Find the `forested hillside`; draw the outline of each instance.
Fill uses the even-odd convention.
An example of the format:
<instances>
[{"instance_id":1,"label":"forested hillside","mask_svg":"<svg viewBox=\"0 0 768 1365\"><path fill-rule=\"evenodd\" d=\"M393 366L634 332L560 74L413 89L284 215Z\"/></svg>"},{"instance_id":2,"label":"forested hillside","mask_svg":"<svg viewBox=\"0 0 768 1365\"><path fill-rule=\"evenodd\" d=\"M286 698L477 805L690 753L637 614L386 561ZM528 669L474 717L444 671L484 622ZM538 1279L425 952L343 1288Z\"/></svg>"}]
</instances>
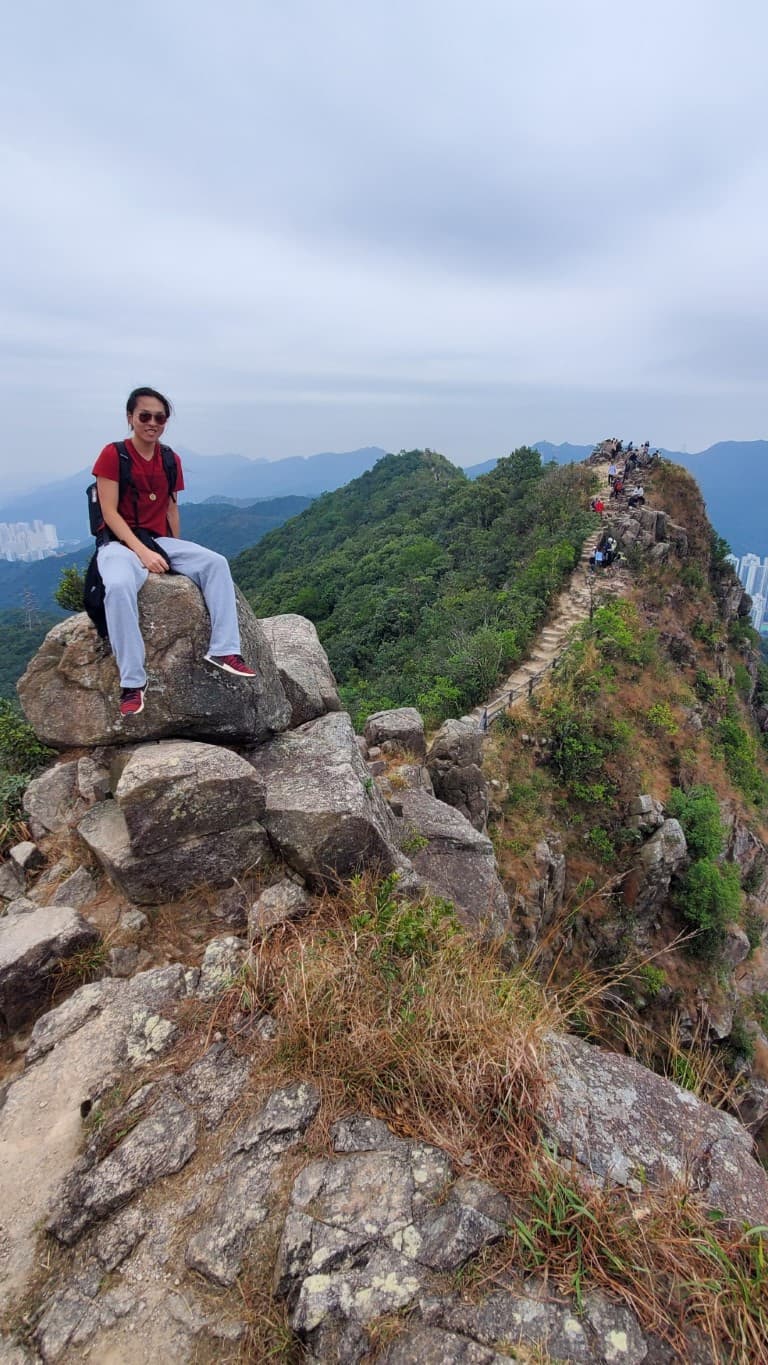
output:
<instances>
[{"instance_id":1,"label":"forested hillside","mask_svg":"<svg viewBox=\"0 0 768 1365\"><path fill-rule=\"evenodd\" d=\"M26 611L21 610L0 611L0 698L15 698L17 680L51 628L57 622L53 614L37 614L28 624Z\"/></svg>"},{"instance_id":2,"label":"forested hillside","mask_svg":"<svg viewBox=\"0 0 768 1365\"><path fill-rule=\"evenodd\" d=\"M499 462L491 473L474 481L437 453L417 451L387 456L370 471L342 489L318 499L307 511L234 560L233 574L260 616L295 611L316 624L347 703L355 716L396 704L417 704L431 722L461 712L480 699L505 668L521 659L564 575L573 567L590 523L588 496L590 473L584 466L543 467L538 453L524 446Z\"/></svg>"}]
</instances>

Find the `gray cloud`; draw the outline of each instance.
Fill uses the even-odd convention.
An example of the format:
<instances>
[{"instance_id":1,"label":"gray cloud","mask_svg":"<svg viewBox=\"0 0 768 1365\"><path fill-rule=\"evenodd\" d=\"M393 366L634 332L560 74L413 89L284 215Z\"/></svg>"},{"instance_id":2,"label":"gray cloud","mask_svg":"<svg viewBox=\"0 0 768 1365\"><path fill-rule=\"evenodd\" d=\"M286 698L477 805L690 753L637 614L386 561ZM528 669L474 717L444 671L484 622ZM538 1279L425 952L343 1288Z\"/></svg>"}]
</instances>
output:
<instances>
[{"instance_id":1,"label":"gray cloud","mask_svg":"<svg viewBox=\"0 0 768 1365\"><path fill-rule=\"evenodd\" d=\"M118 433L123 395L138 381L169 389L178 411L173 437L191 448L274 457L353 445L432 446L468 463L534 439L586 441L613 430L672 446L763 435L768 277L765 267L766 166L765 7L746 0L730 15L717 0L650 1L631 10L604 0L543 0L535 7L502 0L362 6L347 0L291 0L281 7L231 0L217 8L174 0L114 12L87 0L32 0L5 18L0 148L0 338L4 432L0 466L9 485L79 468Z\"/></svg>"}]
</instances>

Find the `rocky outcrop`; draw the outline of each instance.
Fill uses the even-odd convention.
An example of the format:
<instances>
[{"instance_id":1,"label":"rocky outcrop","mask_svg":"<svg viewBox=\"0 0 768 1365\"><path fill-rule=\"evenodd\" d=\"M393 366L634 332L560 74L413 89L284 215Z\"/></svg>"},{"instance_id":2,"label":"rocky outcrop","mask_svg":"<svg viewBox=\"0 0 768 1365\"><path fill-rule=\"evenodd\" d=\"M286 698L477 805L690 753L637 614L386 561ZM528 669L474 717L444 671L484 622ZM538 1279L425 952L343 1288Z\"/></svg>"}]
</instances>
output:
<instances>
[{"instance_id":1,"label":"rocky outcrop","mask_svg":"<svg viewBox=\"0 0 768 1365\"><path fill-rule=\"evenodd\" d=\"M566 860L558 837L550 834L548 838L538 841L533 852L535 873L524 888L517 891L514 904L521 937L529 944L536 943L559 915L563 905L566 877Z\"/></svg>"},{"instance_id":2,"label":"rocky outcrop","mask_svg":"<svg viewBox=\"0 0 768 1365\"><path fill-rule=\"evenodd\" d=\"M545 1130L563 1156L571 1158L602 1185L619 1184L640 1189L645 1181L655 1187L674 1186L694 1193L708 1206L734 1222L761 1225L768 1221L768 1176L752 1155L752 1139L736 1119L702 1102L691 1093L658 1076L630 1058L606 1052L573 1037L549 1037L548 1064L554 1084L541 1110Z\"/></svg>"},{"instance_id":3,"label":"rocky outcrop","mask_svg":"<svg viewBox=\"0 0 768 1365\"><path fill-rule=\"evenodd\" d=\"M369 746L379 747L386 753L407 753L420 760L426 756L426 745L423 720L419 712L413 707L401 707L374 713L367 718L364 729L364 738Z\"/></svg>"},{"instance_id":4,"label":"rocky outcrop","mask_svg":"<svg viewBox=\"0 0 768 1365\"><path fill-rule=\"evenodd\" d=\"M509 934L510 922L509 902L498 876L493 848L488 836L475 829L465 817L452 807L421 791L403 791L393 807L401 816L400 847L410 860L416 872L432 892L451 901L463 923L481 938L505 943L507 953L515 955Z\"/></svg>"},{"instance_id":5,"label":"rocky outcrop","mask_svg":"<svg viewBox=\"0 0 768 1365\"><path fill-rule=\"evenodd\" d=\"M483 735L474 722L468 718L460 720L450 719L443 723L429 748L426 758L426 765L430 775L435 797L460 811L475 828L482 831L486 828L489 804L489 785L482 769Z\"/></svg>"},{"instance_id":6,"label":"rocky outcrop","mask_svg":"<svg viewBox=\"0 0 768 1365\"><path fill-rule=\"evenodd\" d=\"M335 680L313 623L303 617L293 614L286 614L261 619L260 624L271 647L282 685L292 709L291 726L295 727L332 711L339 711L341 707Z\"/></svg>"},{"instance_id":7,"label":"rocky outcrop","mask_svg":"<svg viewBox=\"0 0 768 1365\"><path fill-rule=\"evenodd\" d=\"M667 898L672 877L683 868L687 860L687 844L681 827L677 819L666 819L660 827L642 846L632 867L624 880L623 892L625 904L632 912L638 928L647 927L661 912Z\"/></svg>"},{"instance_id":8,"label":"rocky outcrop","mask_svg":"<svg viewBox=\"0 0 768 1365\"><path fill-rule=\"evenodd\" d=\"M372 865L388 873L398 864L389 813L361 756L348 714L332 712L245 753L254 771L258 792L257 815L286 862L314 886L322 886Z\"/></svg>"},{"instance_id":9,"label":"rocky outcrop","mask_svg":"<svg viewBox=\"0 0 768 1365\"><path fill-rule=\"evenodd\" d=\"M139 594L139 618L147 650L148 683L143 714L123 719L119 712L119 681L112 657L84 613L53 627L17 685L26 716L41 740L55 748L133 743L137 740L177 737L254 743L288 727L291 713L270 648L261 627L242 596L238 592L238 612L243 654L257 675L249 681L228 675L203 661L209 645L209 620L200 591L189 579L178 575L150 575Z\"/></svg>"},{"instance_id":10,"label":"rocky outcrop","mask_svg":"<svg viewBox=\"0 0 768 1365\"><path fill-rule=\"evenodd\" d=\"M57 973L68 958L96 945L100 936L96 926L84 919L70 906L59 906L6 915L0 921L0 1036L4 1036L30 1022L50 998L57 981Z\"/></svg>"}]
</instances>

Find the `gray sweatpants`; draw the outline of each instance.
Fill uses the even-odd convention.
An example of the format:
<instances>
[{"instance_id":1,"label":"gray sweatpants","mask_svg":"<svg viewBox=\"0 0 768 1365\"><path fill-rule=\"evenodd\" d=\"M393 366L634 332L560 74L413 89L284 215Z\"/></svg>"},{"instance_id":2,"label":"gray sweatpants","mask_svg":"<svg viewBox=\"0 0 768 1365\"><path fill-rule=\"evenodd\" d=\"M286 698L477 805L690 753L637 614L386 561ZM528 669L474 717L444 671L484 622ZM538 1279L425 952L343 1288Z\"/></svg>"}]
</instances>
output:
<instances>
[{"instance_id":1,"label":"gray sweatpants","mask_svg":"<svg viewBox=\"0 0 768 1365\"><path fill-rule=\"evenodd\" d=\"M121 686L125 688L143 687L147 680L144 664L145 649L139 626L137 595L149 575L134 552L115 540L98 550L98 567L105 585L105 609L110 643L118 666ZM213 655L239 654L241 650L234 589L228 562L224 556L194 543L169 537L157 537L157 542L168 555L173 569L191 579L201 590L211 620L211 638L208 652Z\"/></svg>"}]
</instances>

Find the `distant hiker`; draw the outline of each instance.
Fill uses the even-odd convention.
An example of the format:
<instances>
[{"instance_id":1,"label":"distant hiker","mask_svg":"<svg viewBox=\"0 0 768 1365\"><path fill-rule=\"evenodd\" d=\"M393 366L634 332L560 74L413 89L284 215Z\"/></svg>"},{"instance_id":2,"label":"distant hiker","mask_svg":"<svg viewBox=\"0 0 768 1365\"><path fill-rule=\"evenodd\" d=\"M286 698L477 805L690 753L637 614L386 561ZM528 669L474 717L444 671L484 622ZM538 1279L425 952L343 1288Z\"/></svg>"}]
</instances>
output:
<instances>
[{"instance_id":1,"label":"distant hiker","mask_svg":"<svg viewBox=\"0 0 768 1365\"><path fill-rule=\"evenodd\" d=\"M612 461L608 469L608 483L611 488L618 471L615 461Z\"/></svg>"},{"instance_id":2,"label":"distant hiker","mask_svg":"<svg viewBox=\"0 0 768 1365\"><path fill-rule=\"evenodd\" d=\"M109 638L121 679L120 714L128 717L143 711L146 682L144 642L139 629L137 595L150 573L178 572L190 578L202 591L211 622L211 638L206 660L219 669L243 678L253 678L255 673L242 659L234 587L226 557L181 538L177 493L185 488L179 456L158 443L171 414L171 403L154 388L134 388L127 401L126 417L132 434L124 443L108 443L93 466L103 522L97 537L97 564L105 589L104 603ZM127 472L117 444L123 445L130 463Z\"/></svg>"},{"instance_id":3,"label":"distant hiker","mask_svg":"<svg viewBox=\"0 0 768 1365\"><path fill-rule=\"evenodd\" d=\"M622 495L624 488L624 479L622 475L617 475L614 480L611 496L612 498L617 499Z\"/></svg>"},{"instance_id":4,"label":"distant hiker","mask_svg":"<svg viewBox=\"0 0 768 1365\"><path fill-rule=\"evenodd\" d=\"M594 501L594 506L593 510L599 515L602 516L605 508L605 505L601 497L598 496Z\"/></svg>"},{"instance_id":5,"label":"distant hiker","mask_svg":"<svg viewBox=\"0 0 768 1365\"><path fill-rule=\"evenodd\" d=\"M635 507L645 502L644 495L644 487L640 484L636 484L630 491L628 497L628 507Z\"/></svg>"}]
</instances>

